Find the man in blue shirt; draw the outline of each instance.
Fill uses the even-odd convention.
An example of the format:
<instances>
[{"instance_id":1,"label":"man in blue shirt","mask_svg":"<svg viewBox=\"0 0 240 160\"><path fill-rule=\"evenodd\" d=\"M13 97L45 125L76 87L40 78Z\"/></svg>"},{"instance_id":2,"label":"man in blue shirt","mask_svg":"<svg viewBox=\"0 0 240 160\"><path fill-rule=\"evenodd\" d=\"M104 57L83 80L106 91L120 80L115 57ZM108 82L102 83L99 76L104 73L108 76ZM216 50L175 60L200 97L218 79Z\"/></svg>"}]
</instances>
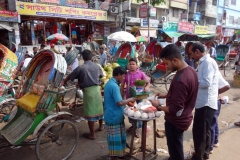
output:
<instances>
[{"instance_id":1,"label":"man in blue shirt","mask_svg":"<svg viewBox=\"0 0 240 160\"><path fill-rule=\"evenodd\" d=\"M121 67L116 67L113 71L113 78L110 79L105 86L104 91L104 119L107 132L107 137L109 153L111 160L119 159L118 158L123 156L126 146L126 134L124 120L124 107L122 107L128 103L128 102L132 102L136 100L134 98L130 98L126 100L122 99L120 90L119 85L123 80L126 74L127 73L125 69Z\"/></svg>"},{"instance_id":2,"label":"man in blue shirt","mask_svg":"<svg viewBox=\"0 0 240 160\"><path fill-rule=\"evenodd\" d=\"M113 44L113 48L111 50L110 54L112 57L115 56L118 49L118 47L116 45L116 41L114 41Z\"/></svg>"}]
</instances>

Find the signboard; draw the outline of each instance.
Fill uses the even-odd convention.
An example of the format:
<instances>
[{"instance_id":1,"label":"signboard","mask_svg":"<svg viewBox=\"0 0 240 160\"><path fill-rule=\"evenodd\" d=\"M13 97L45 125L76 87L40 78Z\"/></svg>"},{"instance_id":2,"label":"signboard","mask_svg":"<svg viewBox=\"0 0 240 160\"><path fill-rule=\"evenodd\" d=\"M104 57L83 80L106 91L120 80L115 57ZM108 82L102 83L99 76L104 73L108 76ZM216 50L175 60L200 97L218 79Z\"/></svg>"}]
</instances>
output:
<instances>
[{"instance_id":1,"label":"signboard","mask_svg":"<svg viewBox=\"0 0 240 160\"><path fill-rule=\"evenodd\" d=\"M193 20L196 21L200 21L201 19L201 12L196 12L193 17Z\"/></svg>"},{"instance_id":2,"label":"signboard","mask_svg":"<svg viewBox=\"0 0 240 160\"><path fill-rule=\"evenodd\" d=\"M156 17L156 8L150 8L149 13L150 17Z\"/></svg>"},{"instance_id":3,"label":"signboard","mask_svg":"<svg viewBox=\"0 0 240 160\"><path fill-rule=\"evenodd\" d=\"M16 12L8 11L0 10L0 21L14 22L18 22L18 13Z\"/></svg>"},{"instance_id":4,"label":"signboard","mask_svg":"<svg viewBox=\"0 0 240 160\"><path fill-rule=\"evenodd\" d=\"M223 32L223 36L226 37L232 37L234 34L234 29L229 29L225 28Z\"/></svg>"},{"instance_id":5,"label":"signboard","mask_svg":"<svg viewBox=\"0 0 240 160\"><path fill-rule=\"evenodd\" d=\"M39 0L43 3L48 3L59 4L59 0Z\"/></svg>"},{"instance_id":6,"label":"signboard","mask_svg":"<svg viewBox=\"0 0 240 160\"><path fill-rule=\"evenodd\" d=\"M140 23L141 21L141 19L139 18L127 17L126 20L127 22L132 23Z\"/></svg>"},{"instance_id":7,"label":"signboard","mask_svg":"<svg viewBox=\"0 0 240 160\"><path fill-rule=\"evenodd\" d=\"M199 26L195 26L195 28L194 33L197 34L208 34L208 27L207 26L203 26L197 25Z\"/></svg>"},{"instance_id":8,"label":"signboard","mask_svg":"<svg viewBox=\"0 0 240 160\"><path fill-rule=\"evenodd\" d=\"M192 33L194 32L194 25L190 23L186 22L179 22L178 25L178 30L179 32Z\"/></svg>"},{"instance_id":9,"label":"signboard","mask_svg":"<svg viewBox=\"0 0 240 160\"><path fill-rule=\"evenodd\" d=\"M176 22L164 22L163 25L163 31L166 32L177 32L178 30L178 23Z\"/></svg>"},{"instance_id":10,"label":"signboard","mask_svg":"<svg viewBox=\"0 0 240 160\"><path fill-rule=\"evenodd\" d=\"M140 5L139 14L139 18L147 18L148 16L148 3L143 3Z\"/></svg>"},{"instance_id":11,"label":"signboard","mask_svg":"<svg viewBox=\"0 0 240 160\"><path fill-rule=\"evenodd\" d=\"M149 34L151 38L152 37L156 38L157 34L156 35L156 30L149 30ZM147 37L148 37L148 30L140 30L141 35Z\"/></svg>"},{"instance_id":12,"label":"signboard","mask_svg":"<svg viewBox=\"0 0 240 160\"><path fill-rule=\"evenodd\" d=\"M64 5L72 7L84 8L88 8L88 4L83 0L66 0L62 1L62 0L60 2L61 5Z\"/></svg>"},{"instance_id":13,"label":"signboard","mask_svg":"<svg viewBox=\"0 0 240 160\"><path fill-rule=\"evenodd\" d=\"M43 17L56 17L70 19L80 19L99 20L107 20L107 12L105 11L96 10L77 8L65 7L61 6L57 6L42 4L30 3L17 1L17 9L19 14L22 15L45 16Z\"/></svg>"},{"instance_id":14,"label":"signboard","mask_svg":"<svg viewBox=\"0 0 240 160\"><path fill-rule=\"evenodd\" d=\"M153 28L158 28L159 21L157 20L149 19L150 21L150 25L149 26ZM143 27L148 27L148 20L146 19L141 19L141 21L140 26Z\"/></svg>"}]
</instances>

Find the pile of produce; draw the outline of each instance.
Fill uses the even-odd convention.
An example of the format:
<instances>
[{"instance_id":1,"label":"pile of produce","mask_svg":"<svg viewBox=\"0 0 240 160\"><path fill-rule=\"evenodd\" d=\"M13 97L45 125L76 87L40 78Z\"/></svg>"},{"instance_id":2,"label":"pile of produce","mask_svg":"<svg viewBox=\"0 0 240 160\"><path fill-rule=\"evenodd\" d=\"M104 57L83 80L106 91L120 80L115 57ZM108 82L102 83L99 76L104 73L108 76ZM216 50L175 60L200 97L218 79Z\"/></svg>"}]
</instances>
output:
<instances>
[{"instance_id":1,"label":"pile of produce","mask_svg":"<svg viewBox=\"0 0 240 160\"><path fill-rule=\"evenodd\" d=\"M146 85L146 81L144 80L137 80L139 79L135 80L134 84L136 85L134 86L145 86Z\"/></svg>"},{"instance_id":2,"label":"pile of produce","mask_svg":"<svg viewBox=\"0 0 240 160\"><path fill-rule=\"evenodd\" d=\"M129 117L133 117L137 119L150 119L155 117L159 117L164 114L163 113L162 111L157 111L156 107L152 106L150 102L148 100L147 102L143 102L138 104L137 106L136 102L134 106L129 106L125 108L124 113Z\"/></svg>"},{"instance_id":3,"label":"pile of produce","mask_svg":"<svg viewBox=\"0 0 240 160\"><path fill-rule=\"evenodd\" d=\"M107 63L107 65L102 68L100 64L98 64L102 70L104 77L101 78L101 82L102 82L101 88L104 89L105 84L107 83L110 78L112 78L113 70L115 68L119 66L117 63L112 63L114 64Z\"/></svg>"}]
</instances>

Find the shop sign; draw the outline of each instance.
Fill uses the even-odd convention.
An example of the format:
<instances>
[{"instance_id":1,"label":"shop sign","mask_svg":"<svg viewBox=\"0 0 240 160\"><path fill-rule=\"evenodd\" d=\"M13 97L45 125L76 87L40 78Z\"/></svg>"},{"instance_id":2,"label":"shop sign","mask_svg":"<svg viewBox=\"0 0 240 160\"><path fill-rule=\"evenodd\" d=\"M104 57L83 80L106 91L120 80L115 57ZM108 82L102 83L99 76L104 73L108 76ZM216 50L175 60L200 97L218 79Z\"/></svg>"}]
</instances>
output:
<instances>
[{"instance_id":1,"label":"shop sign","mask_svg":"<svg viewBox=\"0 0 240 160\"><path fill-rule=\"evenodd\" d=\"M18 12L14 12L10 11L0 10L0 21L14 22L18 22Z\"/></svg>"},{"instance_id":2,"label":"shop sign","mask_svg":"<svg viewBox=\"0 0 240 160\"><path fill-rule=\"evenodd\" d=\"M178 28L178 23L174 22L164 22L163 25L163 31L166 32L177 32Z\"/></svg>"},{"instance_id":3,"label":"shop sign","mask_svg":"<svg viewBox=\"0 0 240 160\"><path fill-rule=\"evenodd\" d=\"M194 25L190 23L186 22L179 22L178 25L178 30L179 32L192 33L194 32Z\"/></svg>"},{"instance_id":4,"label":"shop sign","mask_svg":"<svg viewBox=\"0 0 240 160\"><path fill-rule=\"evenodd\" d=\"M42 4L30 3L17 1L17 9L19 14L22 15L45 16L43 17L58 17L68 19L79 19L98 20L107 20L107 13L106 11L94 10L90 9L74 8L61 6L57 6Z\"/></svg>"},{"instance_id":5,"label":"shop sign","mask_svg":"<svg viewBox=\"0 0 240 160\"><path fill-rule=\"evenodd\" d=\"M193 20L196 21L200 21L201 19L201 12L196 12L193 16Z\"/></svg>"},{"instance_id":6,"label":"shop sign","mask_svg":"<svg viewBox=\"0 0 240 160\"><path fill-rule=\"evenodd\" d=\"M150 24L149 27L156 28L158 28L159 20L148 19L150 20ZM148 27L148 20L146 19L141 19L141 21L140 26L143 27Z\"/></svg>"},{"instance_id":7,"label":"shop sign","mask_svg":"<svg viewBox=\"0 0 240 160\"><path fill-rule=\"evenodd\" d=\"M83 0L65 0L65 5L68 6L75 7L84 8L88 8L88 4Z\"/></svg>"},{"instance_id":8,"label":"shop sign","mask_svg":"<svg viewBox=\"0 0 240 160\"><path fill-rule=\"evenodd\" d=\"M149 13L150 17L156 17L156 8L150 8Z\"/></svg>"},{"instance_id":9,"label":"shop sign","mask_svg":"<svg viewBox=\"0 0 240 160\"><path fill-rule=\"evenodd\" d=\"M59 0L39 0L43 3L48 3L59 4Z\"/></svg>"},{"instance_id":10,"label":"shop sign","mask_svg":"<svg viewBox=\"0 0 240 160\"><path fill-rule=\"evenodd\" d=\"M140 5L139 14L139 18L147 18L148 16L148 3L143 3Z\"/></svg>"},{"instance_id":11,"label":"shop sign","mask_svg":"<svg viewBox=\"0 0 240 160\"><path fill-rule=\"evenodd\" d=\"M224 37L232 37L234 34L234 29L226 29L228 28L224 29L223 34Z\"/></svg>"},{"instance_id":12,"label":"shop sign","mask_svg":"<svg viewBox=\"0 0 240 160\"><path fill-rule=\"evenodd\" d=\"M206 26L202 26L198 25L196 26L195 27L194 34L208 34L208 27Z\"/></svg>"},{"instance_id":13,"label":"shop sign","mask_svg":"<svg viewBox=\"0 0 240 160\"><path fill-rule=\"evenodd\" d=\"M132 23L140 23L140 18L127 17L126 20L127 22Z\"/></svg>"}]
</instances>

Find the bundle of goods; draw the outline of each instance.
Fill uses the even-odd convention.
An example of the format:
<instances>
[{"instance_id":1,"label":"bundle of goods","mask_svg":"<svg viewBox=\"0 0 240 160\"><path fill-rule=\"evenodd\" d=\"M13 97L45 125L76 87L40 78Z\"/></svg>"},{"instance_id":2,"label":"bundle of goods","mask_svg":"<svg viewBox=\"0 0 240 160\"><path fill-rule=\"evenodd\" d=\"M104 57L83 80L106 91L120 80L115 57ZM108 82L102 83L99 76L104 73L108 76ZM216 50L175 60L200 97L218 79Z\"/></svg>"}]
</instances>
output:
<instances>
[{"instance_id":1,"label":"bundle of goods","mask_svg":"<svg viewBox=\"0 0 240 160\"><path fill-rule=\"evenodd\" d=\"M68 52L68 53L65 57L66 63L67 61L67 66L71 66L74 62L78 55L79 52L80 51L75 48L72 49L72 50Z\"/></svg>"},{"instance_id":2,"label":"bundle of goods","mask_svg":"<svg viewBox=\"0 0 240 160\"><path fill-rule=\"evenodd\" d=\"M136 119L144 119L142 120L148 119L152 119L156 117L158 118L159 117L163 115L163 111L157 111L156 107L152 106L150 101L144 100L144 101L138 104L134 103L135 104L129 103L127 106L124 110L125 115L127 115L129 117Z\"/></svg>"},{"instance_id":3,"label":"bundle of goods","mask_svg":"<svg viewBox=\"0 0 240 160\"><path fill-rule=\"evenodd\" d=\"M16 67L18 66L18 61L17 57L14 53L4 46L5 45L0 44L0 96L2 96L5 90L13 83L16 71Z\"/></svg>"},{"instance_id":4,"label":"bundle of goods","mask_svg":"<svg viewBox=\"0 0 240 160\"><path fill-rule=\"evenodd\" d=\"M100 68L101 68L103 73L103 78L102 76L101 81L102 83L101 87L103 90L106 83L107 83L110 78L112 78L113 70L115 68L119 66L119 64L115 63L111 64L109 62L106 66L105 65L103 69L100 64L98 64Z\"/></svg>"}]
</instances>

